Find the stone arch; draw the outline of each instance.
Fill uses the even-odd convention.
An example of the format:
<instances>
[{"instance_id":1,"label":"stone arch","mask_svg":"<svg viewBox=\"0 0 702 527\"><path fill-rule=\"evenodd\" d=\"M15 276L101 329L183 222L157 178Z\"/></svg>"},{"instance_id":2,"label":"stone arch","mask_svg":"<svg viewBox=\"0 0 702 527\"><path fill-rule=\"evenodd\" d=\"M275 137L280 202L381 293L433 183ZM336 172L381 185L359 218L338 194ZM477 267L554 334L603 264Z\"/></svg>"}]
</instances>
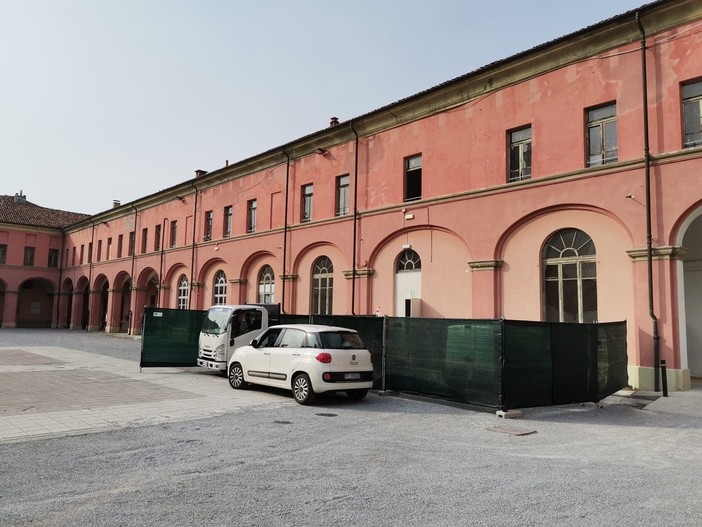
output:
<instances>
[{"instance_id":1,"label":"stone arch","mask_svg":"<svg viewBox=\"0 0 702 527\"><path fill-rule=\"evenodd\" d=\"M107 326L107 318L109 294L109 287L110 283L106 275L101 273L97 275L93 283L93 289L91 293L90 306L91 315L88 330L104 330Z\"/></svg>"},{"instance_id":2,"label":"stone arch","mask_svg":"<svg viewBox=\"0 0 702 527\"><path fill-rule=\"evenodd\" d=\"M223 271L228 279L232 277L225 259L218 257L209 259L200 269L195 286L192 293L194 296L191 302L191 309L206 309L214 303L214 280L215 276L219 271ZM227 283L227 303L231 297L231 287Z\"/></svg>"},{"instance_id":3,"label":"stone arch","mask_svg":"<svg viewBox=\"0 0 702 527\"><path fill-rule=\"evenodd\" d=\"M43 278L31 278L23 281L18 288L17 311L16 326L19 328L50 328L52 325L55 287L53 283Z\"/></svg>"},{"instance_id":4,"label":"stone arch","mask_svg":"<svg viewBox=\"0 0 702 527\"><path fill-rule=\"evenodd\" d=\"M60 290L58 314L57 327L62 328L70 328L72 322L74 287L73 282L71 278L66 278L63 282Z\"/></svg>"},{"instance_id":5,"label":"stone arch","mask_svg":"<svg viewBox=\"0 0 702 527\"><path fill-rule=\"evenodd\" d=\"M702 380L702 200L685 211L676 223L671 233L671 240L674 246L680 248L680 254L675 263L675 274L674 279L677 291L677 301L675 307L677 314L678 326L677 330L680 356L680 367L683 377L682 381L683 387L687 388L688 381L687 376L693 379Z\"/></svg>"},{"instance_id":6,"label":"stone arch","mask_svg":"<svg viewBox=\"0 0 702 527\"><path fill-rule=\"evenodd\" d=\"M182 274L186 276L191 287L189 270L185 264L179 262L168 269L165 274L161 284L163 289L161 292L161 303L159 307L166 308L176 308L178 303L178 282Z\"/></svg>"},{"instance_id":7,"label":"stone arch","mask_svg":"<svg viewBox=\"0 0 702 527\"><path fill-rule=\"evenodd\" d=\"M329 257L333 265L333 303L331 307L332 314L347 314L351 312L347 301L350 297L350 280L347 284L342 270L349 268L349 264L344 256L343 252L333 242L321 241L306 246L297 254L292 267L293 273L296 277L290 300L286 299L286 303L293 306L293 313L304 314L310 313L311 305L311 294L313 282L312 276L314 263L321 256Z\"/></svg>"},{"instance_id":8,"label":"stone arch","mask_svg":"<svg viewBox=\"0 0 702 527\"><path fill-rule=\"evenodd\" d=\"M373 250L367 265L374 270L369 285L368 297L372 301L366 308L367 312L379 310L381 314L393 316L405 316L405 300L414 298L414 315L433 318L448 317L470 317L473 313L473 278L470 272L471 253L465 241L452 230L433 225L425 225L407 229L398 230L387 235ZM419 254L422 262L421 285L414 290L398 291L399 284L396 279L397 260L407 248Z\"/></svg>"},{"instance_id":9,"label":"stone arch","mask_svg":"<svg viewBox=\"0 0 702 527\"><path fill-rule=\"evenodd\" d=\"M498 316L512 319L531 320L543 320L544 315L543 298L543 266L542 255L545 242L556 232L565 228L579 229L591 237L597 249L597 314L599 322L627 320L629 350L636 350L639 337L636 325L637 309L635 298L635 269L627 252L634 248L631 233L615 215L594 207L568 205L563 207L549 207L531 214L516 222L501 236L496 245L496 260L501 261L498 289Z\"/></svg>"},{"instance_id":10,"label":"stone arch","mask_svg":"<svg viewBox=\"0 0 702 527\"><path fill-rule=\"evenodd\" d=\"M275 294L274 301L278 302L282 301L283 274L282 263L271 251L258 251L248 257L242 265L240 286L241 302L258 302L258 276L261 268L265 265L269 265L273 269L274 275L274 280L273 287L275 293L280 292L280 294Z\"/></svg>"}]
</instances>

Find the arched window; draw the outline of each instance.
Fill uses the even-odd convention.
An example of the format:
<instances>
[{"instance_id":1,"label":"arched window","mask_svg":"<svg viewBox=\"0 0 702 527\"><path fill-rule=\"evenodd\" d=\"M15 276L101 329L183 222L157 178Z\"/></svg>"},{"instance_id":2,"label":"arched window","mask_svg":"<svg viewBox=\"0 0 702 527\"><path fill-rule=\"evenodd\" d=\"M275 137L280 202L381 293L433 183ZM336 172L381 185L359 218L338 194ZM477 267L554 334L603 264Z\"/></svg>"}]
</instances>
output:
<instances>
[{"instance_id":1,"label":"arched window","mask_svg":"<svg viewBox=\"0 0 702 527\"><path fill-rule=\"evenodd\" d=\"M264 265L261 269L258 276L258 303L274 303L274 271L270 265Z\"/></svg>"},{"instance_id":2,"label":"arched window","mask_svg":"<svg viewBox=\"0 0 702 527\"><path fill-rule=\"evenodd\" d=\"M221 270L216 273L214 280L214 285L213 289L214 293L213 300L213 304L217 305L226 303L227 293L227 287L226 274Z\"/></svg>"},{"instance_id":3,"label":"arched window","mask_svg":"<svg viewBox=\"0 0 702 527\"><path fill-rule=\"evenodd\" d=\"M543 264L544 316L546 321L557 322L574 322L587 323L597 321L596 249L592 240L585 232L572 228L557 231L546 243L543 250Z\"/></svg>"},{"instance_id":4,"label":"arched window","mask_svg":"<svg viewBox=\"0 0 702 527\"><path fill-rule=\"evenodd\" d=\"M188 309L189 286L187 278L185 275L181 275L178 281L178 290L177 305L177 309Z\"/></svg>"},{"instance_id":5,"label":"arched window","mask_svg":"<svg viewBox=\"0 0 702 527\"><path fill-rule=\"evenodd\" d=\"M313 267L312 282L312 305L311 310L312 314L316 314L331 315L333 302L333 266L331 260L326 256L322 256L316 260Z\"/></svg>"},{"instance_id":6,"label":"arched window","mask_svg":"<svg viewBox=\"0 0 702 527\"><path fill-rule=\"evenodd\" d=\"M398 259L396 271L398 272L411 271L417 271L421 270L421 260L419 256L416 252L411 249L405 249Z\"/></svg>"}]
</instances>

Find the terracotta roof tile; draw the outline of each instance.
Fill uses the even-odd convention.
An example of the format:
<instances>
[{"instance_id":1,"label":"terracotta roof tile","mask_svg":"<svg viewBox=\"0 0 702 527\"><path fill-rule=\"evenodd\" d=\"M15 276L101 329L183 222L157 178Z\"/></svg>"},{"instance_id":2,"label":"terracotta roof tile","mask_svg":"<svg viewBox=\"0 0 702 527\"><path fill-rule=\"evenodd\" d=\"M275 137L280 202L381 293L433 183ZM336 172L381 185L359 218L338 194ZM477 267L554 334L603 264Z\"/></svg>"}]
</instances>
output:
<instances>
[{"instance_id":1,"label":"terracotta roof tile","mask_svg":"<svg viewBox=\"0 0 702 527\"><path fill-rule=\"evenodd\" d=\"M16 202L15 197L7 195L0 195L0 223L4 223L37 227L60 228L82 220L90 216L87 214L52 209L38 206L26 200L22 201Z\"/></svg>"}]
</instances>

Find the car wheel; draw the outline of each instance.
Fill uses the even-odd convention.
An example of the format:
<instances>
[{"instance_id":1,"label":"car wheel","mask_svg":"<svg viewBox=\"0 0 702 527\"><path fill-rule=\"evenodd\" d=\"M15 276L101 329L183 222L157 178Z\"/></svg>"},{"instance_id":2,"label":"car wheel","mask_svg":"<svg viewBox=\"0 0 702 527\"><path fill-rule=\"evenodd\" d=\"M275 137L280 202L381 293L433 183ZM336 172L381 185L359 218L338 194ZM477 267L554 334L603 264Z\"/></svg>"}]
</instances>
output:
<instances>
[{"instance_id":1,"label":"car wheel","mask_svg":"<svg viewBox=\"0 0 702 527\"><path fill-rule=\"evenodd\" d=\"M346 392L347 396L350 400L359 401L363 399L364 399L368 392L368 389L358 389L354 390L349 390Z\"/></svg>"},{"instance_id":2,"label":"car wheel","mask_svg":"<svg viewBox=\"0 0 702 527\"><path fill-rule=\"evenodd\" d=\"M239 363L233 363L230 368L228 377L231 387L235 389L242 389L246 387L244 379L243 369Z\"/></svg>"},{"instance_id":3,"label":"car wheel","mask_svg":"<svg viewBox=\"0 0 702 527\"><path fill-rule=\"evenodd\" d=\"M308 375L304 374L298 374L293 380L293 394L297 403L304 405L311 404L316 397L316 395L312 388L312 386Z\"/></svg>"}]
</instances>

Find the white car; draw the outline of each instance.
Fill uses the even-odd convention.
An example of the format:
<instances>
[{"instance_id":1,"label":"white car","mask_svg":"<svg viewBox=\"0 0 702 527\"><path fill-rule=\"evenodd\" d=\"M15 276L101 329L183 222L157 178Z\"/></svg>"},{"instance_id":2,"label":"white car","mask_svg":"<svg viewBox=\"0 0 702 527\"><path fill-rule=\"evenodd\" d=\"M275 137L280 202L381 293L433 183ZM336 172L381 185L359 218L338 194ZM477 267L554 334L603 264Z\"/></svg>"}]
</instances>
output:
<instances>
[{"instance_id":1,"label":"white car","mask_svg":"<svg viewBox=\"0 0 702 527\"><path fill-rule=\"evenodd\" d=\"M271 326L248 345L236 349L227 363L228 379L233 389L244 389L248 383L277 387L292 390L295 400L302 405L312 403L318 393L333 391L345 391L349 399L362 400L373 385L373 367L370 353L355 330L339 327L301 324Z\"/></svg>"}]
</instances>

